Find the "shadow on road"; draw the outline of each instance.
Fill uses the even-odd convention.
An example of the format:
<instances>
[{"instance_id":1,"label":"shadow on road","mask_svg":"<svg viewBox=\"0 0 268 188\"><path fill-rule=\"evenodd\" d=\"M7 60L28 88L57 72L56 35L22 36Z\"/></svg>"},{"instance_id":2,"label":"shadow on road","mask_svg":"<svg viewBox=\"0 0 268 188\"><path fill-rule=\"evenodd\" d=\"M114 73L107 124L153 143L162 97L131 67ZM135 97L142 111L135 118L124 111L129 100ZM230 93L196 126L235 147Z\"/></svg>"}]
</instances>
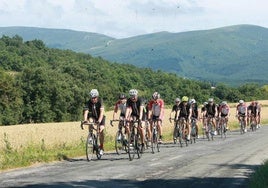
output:
<instances>
[{"instance_id":1,"label":"shadow on road","mask_svg":"<svg viewBox=\"0 0 268 188\"><path fill-rule=\"evenodd\" d=\"M42 183L40 184L36 184L23 186L29 188L47 188L45 187L54 188L64 188L77 187L104 188L109 187L114 188L112 187L119 188L144 188L148 187L159 188L174 188L172 187L187 188L219 188L226 187L230 188L243 187L247 187L249 180L246 176L239 176L237 177L209 177L201 178L191 177L184 179L162 179L155 177L155 179L135 179L133 176L133 180L118 179L104 180L90 180L80 181L60 182L56 182L49 184ZM251 171L256 169L260 165L252 165L236 164L234 165L228 165L229 168L236 169L247 169ZM223 167L219 164L219 168ZM213 173L210 175L213 176Z\"/></svg>"}]
</instances>

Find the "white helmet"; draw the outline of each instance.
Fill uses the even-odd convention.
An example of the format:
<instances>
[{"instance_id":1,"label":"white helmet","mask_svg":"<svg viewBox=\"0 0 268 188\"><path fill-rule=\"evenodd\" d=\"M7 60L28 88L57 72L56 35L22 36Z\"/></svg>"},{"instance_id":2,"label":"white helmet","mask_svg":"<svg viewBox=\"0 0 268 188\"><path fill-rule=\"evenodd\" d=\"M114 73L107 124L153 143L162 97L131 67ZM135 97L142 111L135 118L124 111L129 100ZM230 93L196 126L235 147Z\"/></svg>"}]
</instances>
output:
<instances>
[{"instance_id":1,"label":"white helmet","mask_svg":"<svg viewBox=\"0 0 268 188\"><path fill-rule=\"evenodd\" d=\"M208 103L209 102L204 102L203 104L205 107Z\"/></svg>"},{"instance_id":2,"label":"white helmet","mask_svg":"<svg viewBox=\"0 0 268 188\"><path fill-rule=\"evenodd\" d=\"M192 104L196 103L196 100L195 99L191 99L190 102Z\"/></svg>"},{"instance_id":3,"label":"white helmet","mask_svg":"<svg viewBox=\"0 0 268 188\"><path fill-rule=\"evenodd\" d=\"M137 96L138 95L138 91L136 89L132 89L129 91L129 95L132 96Z\"/></svg>"},{"instance_id":4,"label":"white helmet","mask_svg":"<svg viewBox=\"0 0 268 188\"><path fill-rule=\"evenodd\" d=\"M99 95L99 93L97 89L92 89L90 92L90 97L92 98L100 96Z\"/></svg>"},{"instance_id":5,"label":"white helmet","mask_svg":"<svg viewBox=\"0 0 268 188\"><path fill-rule=\"evenodd\" d=\"M227 101L223 101L222 100L221 105L227 105Z\"/></svg>"},{"instance_id":6,"label":"white helmet","mask_svg":"<svg viewBox=\"0 0 268 188\"><path fill-rule=\"evenodd\" d=\"M209 98L208 101L209 102L213 102L215 100L213 98Z\"/></svg>"},{"instance_id":7,"label":"white helmet","mask_svg":"<svg viewBox=\"0 0 268 188\"><path fill-rule=\"evenodd\" d=\"M176 103L181 101L180 98L176 98L175 100L175 104Z\"/></svg>"},{"instance_id":8,"label":"white helmet","mask_svg":"<svg viewBox=\"0 0 268 188\"><path fill-rule=\"evenodd\" d=\"M243 100L239 100L239 103L242 104L245 102Z\"/></svg>"},{"instance_id":9,"label":"white helmet","mask_svg":"<svg viewBox=\"0 0 268 188\"><path fill-rule=\"evenodd\" d=\"M160 98L160 94L158 92L154 92L152 96L153 99L159 99Z\"/></svg>"}]
</instances>

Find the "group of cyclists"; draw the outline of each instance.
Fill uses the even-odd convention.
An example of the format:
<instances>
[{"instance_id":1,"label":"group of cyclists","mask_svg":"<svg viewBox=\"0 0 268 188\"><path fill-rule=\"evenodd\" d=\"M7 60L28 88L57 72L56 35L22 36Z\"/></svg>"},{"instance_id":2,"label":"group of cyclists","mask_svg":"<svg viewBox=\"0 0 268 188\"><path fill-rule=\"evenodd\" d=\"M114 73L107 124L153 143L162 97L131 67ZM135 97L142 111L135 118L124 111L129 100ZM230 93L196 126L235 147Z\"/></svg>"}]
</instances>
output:
<instances>
[{"instance_id":1,"label":"group of cyclists","mask_svg":"<svg viewBox=\"0 0 268 188\"><path fill-rule=\"evenodd\" d=\"M143 149L145 145L145 133L149 138L151 137L152 125L153 121L157 121L157 127L159 135L158 142L162 143L163 138L162 133L162 122L164 115L164 101L158 92L154 92L151 99L148 102L138 95L138 90L134 89L130 89L128 98L123 92L119 97L114 106L113 115L113 120L126 120L126 122L133 120L138 120L139 123L138 130L141 136L141 145ZM196 133L196 137L199 138L200 130L198 121L202 122L202 128L205 128L207 118L212 118L212 122L214 130L214 135L218 134L219 117L225 119L228 131L228 119L230 115L230 108L226 101L222 101L220 104L216 104L212 98L209 98L208 101L204 102L200 110L198 105L195 99L189 99L186 95L181 98L176 98L169 116L170 123L172 119L176 122L179 118L185 118L186 122L185 130L187 131L186 139L190 140L191 134L191 122L194 120L199 120L195 123ZM103 155L104 134L105 122L104 107L103 100L99 97L99 93L97 89L92 89L90 92L90 98L86 103L83 112L83 117L85 123L91 120L100 125L100 129L99 131L100 135L99 139L100 143L100 154ZM245 133L252 119L255 118L259 127L260 124L261 105L256 101L251 102L249 106L242 100L240 100L236 108L236 116L239 122L243 116L244 118L245 122ZM125 134L129 136L130 132L130 128L128 123L125 123Z\"/></svg>"}]
</instances>

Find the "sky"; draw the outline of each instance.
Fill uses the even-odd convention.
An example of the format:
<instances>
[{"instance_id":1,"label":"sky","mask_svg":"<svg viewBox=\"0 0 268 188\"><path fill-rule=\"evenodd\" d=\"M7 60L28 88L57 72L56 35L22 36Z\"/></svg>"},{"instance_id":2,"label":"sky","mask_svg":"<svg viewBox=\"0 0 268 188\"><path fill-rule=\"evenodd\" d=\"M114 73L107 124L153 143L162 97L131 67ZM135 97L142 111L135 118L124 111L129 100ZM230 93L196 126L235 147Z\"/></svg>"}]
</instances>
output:
<instances>
[{"instance_id":1,"label":"sky","mask_svg":"<svg viewBox=\"0 0 268 188\"><path fill-rule=\"evenodd\" d=\"M157 32L166 31L174 33L197 30L204 30L240 24L250 24L262 26L268 28L268 0L0 0L0 27L15 26L22 26L63 29L70 29L78 31L84 31L103 34L115 38L124 38Z\"/></svg>"}]
</instances>

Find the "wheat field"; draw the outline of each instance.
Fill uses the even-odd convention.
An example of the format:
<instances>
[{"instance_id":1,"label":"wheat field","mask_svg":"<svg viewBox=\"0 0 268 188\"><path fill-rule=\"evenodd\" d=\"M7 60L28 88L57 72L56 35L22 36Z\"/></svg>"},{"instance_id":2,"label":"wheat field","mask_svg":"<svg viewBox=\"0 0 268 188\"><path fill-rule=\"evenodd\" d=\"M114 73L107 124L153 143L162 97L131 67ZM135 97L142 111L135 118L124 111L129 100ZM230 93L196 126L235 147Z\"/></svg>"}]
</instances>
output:
<instances>
[{"instance_id":1,"label":"wheat field","mask_svg":"<svg viewBox=\"0 0 268 188\"><path fill-rule=\"evenodd\" d=\"M44 142L46 146L50 146L64 144L72 144L78 142L83 138L85 139L87 135L87 131L80 128L80 122L66 122L62 123L50 123L30 124L26 124L10 126L0 126L0 149L4 148L6 144L5 141L6 139L11 145L11 147L17 149L22 148L30 144L36 144L38 145ZM113 111L105 112L106 118L106 130L105 128L106 135L114 136L118 126L110 127L110 121L112 117ZM171 109L165 109L165 118L163 122L163 133L171 133L173 128L173 124L168 121L168 119ZM263 101L259 101L262 105L262 122L268 122L268 116L267 118L268 110L268 100ZM231 108L230 124L238 122L235 116L235 104L229 104Z\"/></svg>"}]
</instances>

